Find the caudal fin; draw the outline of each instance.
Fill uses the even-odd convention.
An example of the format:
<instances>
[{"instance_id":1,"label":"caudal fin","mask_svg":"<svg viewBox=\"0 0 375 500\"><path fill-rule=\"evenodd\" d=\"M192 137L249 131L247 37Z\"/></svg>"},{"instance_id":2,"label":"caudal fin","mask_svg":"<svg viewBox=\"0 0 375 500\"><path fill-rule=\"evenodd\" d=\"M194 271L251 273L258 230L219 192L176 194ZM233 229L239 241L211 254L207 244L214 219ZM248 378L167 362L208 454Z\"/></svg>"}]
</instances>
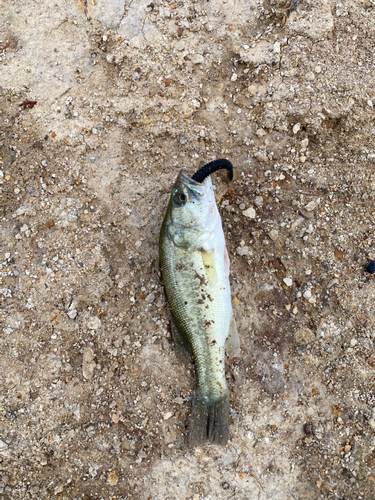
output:
<instances>
[{"instance_id":1,"label":"caudal fin","mask_svg":"<svg viewBox=\"0 0 375 500\"><path fill-rule=\"evenodd\" d=\"M205 396L200 395L197 390L193 400L190 424L189 442L192 446L204 444L208 440L213 443L223 445L227 444L229 433L229 394L227 393L223 396L217 399L211 399Z\"/></svg>"}]
</instances>

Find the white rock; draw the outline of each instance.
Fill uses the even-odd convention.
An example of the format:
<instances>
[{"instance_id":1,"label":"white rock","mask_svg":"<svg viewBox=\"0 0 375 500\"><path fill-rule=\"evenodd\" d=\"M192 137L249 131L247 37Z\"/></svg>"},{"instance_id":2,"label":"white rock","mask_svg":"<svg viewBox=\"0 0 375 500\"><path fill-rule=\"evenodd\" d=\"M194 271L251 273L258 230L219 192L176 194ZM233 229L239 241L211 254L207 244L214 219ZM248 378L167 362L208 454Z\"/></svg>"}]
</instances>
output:
<instances>
[{"instance_id":1,"label":"white rock","mask_svg":"<svg viewBox=\"0 0 375 500\"><path fill-rule=\"evenodd\" d=\"M75 319L77 315L77 310L75 309L71 309L73 310L69 310L68 313L69 318L74 319Z\"/></svg>"},{"instance_id":2,"label":"white rock","mask_svg":"<svg viewBox=\"0 0 375 500\"><path fill-rule=\"evenodd\" d=\"M148 303L152 303L155 299L155 293L153 292L149 294L146 297L147 304Z\"/></svg>"},{"instance_id":3,"label":"white rock","mask_svg":"<svg viewBox=\"0 0 375 500\"><path fill-rule=\"evenodd\" d=\"M284 278L283 280L286 285L286 286L291 287L293 284L293 280L290 278Z\"/></svg>"},{"instance_id":4,"label":"white rock","mask_svg":"<svg viewBox=\"0 0 375 500\"><path fill-rule=\"evenodd\" d=\"M300 123L296 123L293 127L293 133L296 134L300 131L301 127L301 124Z\"/></svg>"},{"instance_id":5,"label":"white rock","mask_svg":"<svg viewBox=\"0 0 375 500\"><path fill-rule=\"evenodd\" d=\"M254 153L254 157L259 161L262 162L264 162L268 160L268 158L265 152L261 151L256 151L258 152Z\"/></svg>"},{"instance_id":6,"label":"white rock","mask_svg":"<svg viewBox=\"0 0 375 500\"><path fill-rule=\"evenodd\" d=\"M237 81L238 75L235 73L233 73L231 77L231 81L233 82Z\"/></svg>"},{"instance_id":7,"label":"white rock","mask_svg":"<svg viewBox=\"0 0 375 500\"><path fill-rule=\"evenodd\" d=\"M93 361L94 357L94 351L90 348L86 348L83 354L83 366L82 366L84 378L88 380L92 379L93 375L94 369L96 365Z\"/></svg>"},{"instance_id":8,"label":"white rock","mask_svg":"<svg viewBox=\"0 0 375 500\"><path fill-rule=\"evenodd\" d=\"M278 231L276 229L272 229L269 233L269 237L274 241L276 241L278 237Z\"/></svg>"},{"instance_id":9,"label":"white rock","mask_svg":"<svg viewBox=\"0 0 375 500\"><path fill-rule=\"evenodd\" d=\"M311 290L307 289L309 290L306 290L303 294L303 295L306 299L310 299L311 295L312 295Z\"/></svg>"},{"instance_id":10,"label":"white rock","mask_svg":"<svg viewBox=\"0 0 375 500\"><path fill-rule=\"evenodd\" d=\"M247 90L248 90L248 91L251 95L255 95L256 94L258 89L257 89L256 85L252 84L250 85L249 86Z\"/></svg>"},{"instance_id":11,"label":"white rock","mask_svg":"<svg viewBox=\"0 0 375 500\"><path fill-rule=\"evenodd\" d=\"M26 307L27 309L31 309L35 308L35 304L30 296L27 301Z\"/></svg>"},{"instance_id":12,"label":"white rock","mask_svg":"<svg viewBox=\"0 0 375 500\"><path fill-rule=\"evenodd\" d=\"M258 207L261 207L263 204L263 197L261 196L256 196L254 200L254 204Z\"/></svg>"},{"instance_id":13,"label":"white rock","mask_svg":"<svg viewBox=\"0 0 375 500\"><path fill-rule=\"evenodd\" d=\"M87 327L91 330L96 330L100 328L101 324L101 320L96 316L91 318L90 318L87 323Z\"/></svg>"},{"instance_id":14,"label":"white rock","mask_svg":"<svg viewBox=\"0 0 375 500\"><path fill-rule=\"evenodd\" d=\"M171 17L171 13L169 9L167 8L161 7L159 10L159 12L162 17L169 18Z\"/></svg>"},{"instance_id":15,"label":"white rock","mask_svg":"<svg viewBox=\"0 0 375 500\"><path fill-rule=\"evenodd\" d=\"M8 448L7 442L6 444L3 440L1 440L0 438L0 451L2 451Z\"/></svg>"},{"instance_id":16,"label":"white rock","mask_svg":"<svg viewBox=\"0 0 375 500\"><path fill-rule=\"evenodd\" d=\"M28 207L22 206L17 209L17 210L13 215L13 217L16 217L24 214L27 213L28 209L26 208Z\"/></svg>"},{"instance_id":17,"label":"white rock","mask_svg":"<svg viewBox=\"0 0 375 500\"><path fill-rule=\"evenodd\" d=\"M249 254L249 247L247 246L241 246L243 247L239 247L236 249L236 253L241 256L245 256Z\"/></svg>"},{"instance_id":18,"label":"white rock","mask_svg":"<svg viewBox=\"0 0 375 500\"><path fill-rule=\"evenodd\" d=\"M243 210L243 215L249 218L254 219L256 216L256 211L251 207L244 211Z\"/></svg>"},{"instance_id":19,"label":"white rock","mask_svg":"<svg viewBox=\"0 0 375 500\"><path fill-rule=\"evenodd\" d=\"M203 64L205 61L204 56L200 54L197 54L192 57L192 63L197 65L199 64Z\"/></svg>"},{"instance_id":20,"label":"white rock","mask_svg":"<svg viewBox=\"0 0 375 500\"><path fill-rule=\"evenodd\" d=\"M264 132L264 130L260 128L255 132L258 137L260 138L266 135L267 134L265 130Z\"/></svg>"},{"instance_id":21,"label":"white rock","mask_svg":"<svg viewBox=\"0 0 375 500\"><path fill-rule=\"evenodd\" d=\"M357 340L354 338L352 338L350 342L350 344L353 348L356 344L357 346Z\"/></svg>"},{"instance_id":22,"label":"white rock","mask_svg":"<svg viewBox=\"0 0 375 500\"><path fill-rule=\"evenodd\" d=\"M281 46L279 41L276 41L273 46L273 51L276 53L280 53L281 49Z\"/></svg>"},{"instance_id":23,"label":"white rock","mask_svg":"<svg viewBox=\"0 0 375 500\"><path fill-rule=\"evenodd\" d=\"M375 420L374 418L370 418L368 422L370 426L374 431L375 429Z\"/></svg>"},{"instance_id":24,"label":"white rock","mask_svg":"<svg viewBox=\"0 0 375 500\"><path fill-rule=\"evenodd\" d=\"M307 138L306 138L301 141L301 145L304 149L305 148L307 147L309 143L309 139Z\"/></svg>"},{"instance_id":25,"label":"white rock","mask_svg":"<svg viewBox=\"0 0 375 500\"><path fill-rule=\"evenodd\" d=\"M320 202L320 198L318 198L318 199L310 201L305 207L305 210L308 211L312 211L318 206Z\"/></svg>"}]
</instances>

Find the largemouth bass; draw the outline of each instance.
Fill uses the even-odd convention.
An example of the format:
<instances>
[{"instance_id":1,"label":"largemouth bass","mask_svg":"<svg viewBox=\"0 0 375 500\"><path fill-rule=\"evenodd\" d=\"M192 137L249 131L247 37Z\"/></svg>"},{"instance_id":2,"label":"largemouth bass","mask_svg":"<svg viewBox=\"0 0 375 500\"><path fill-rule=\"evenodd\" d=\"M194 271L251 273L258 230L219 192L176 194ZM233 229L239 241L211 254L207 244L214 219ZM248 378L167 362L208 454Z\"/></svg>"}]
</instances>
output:
<instances>
[{"instance_id":1,"label":"largemouth bass","mask_svg":"<svg viewBox=\"0 0 375 500\"><path fill-rule=\"evenodd\" d=\"M175 338L179 338L191 351L195 361L196 375L196 388L192 405L189 439L191 445L203 444L206 440L223 445L227 444L229 432L229 394L225 377L225 350L235 350L240 346L232 309L229 276L230 265L219 212L216 205L211 179L208 175L214 170L232 165L226 160L217 160L206 165L191 178L184 171L180 172L173 188L160 234L160 265L166 294L172 318L172 330ZM215 162L216 168L210 167Z\"/></svg>"}]
</instances>

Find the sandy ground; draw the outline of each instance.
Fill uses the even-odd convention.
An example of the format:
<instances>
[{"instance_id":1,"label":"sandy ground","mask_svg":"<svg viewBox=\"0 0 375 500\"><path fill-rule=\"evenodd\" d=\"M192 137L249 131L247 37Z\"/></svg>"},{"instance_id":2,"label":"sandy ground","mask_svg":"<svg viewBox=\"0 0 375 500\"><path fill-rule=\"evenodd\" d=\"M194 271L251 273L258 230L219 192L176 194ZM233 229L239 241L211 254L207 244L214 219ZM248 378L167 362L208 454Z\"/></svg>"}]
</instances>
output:
<instances>
[{"instance_id":1,"label":"sandy ground","mask_svg":"<svg viewBox=\"0 0 375 500\"><path fill-rule=\"evenodd\" d=\"M375 2L371 0L208 0L83 0L1 0L0 5L0 301L0 499L71 499L260 500L375 499L374 275L366 272L366 264L375 258L375 69ZM230 441L225 448L208 445L194 450L187 445L190 406L194 385L194 363L174 346L158 266L158 234L171 187L181 167L192 175L200 161L228 157L235 166L235 180L229 184L222 173L214 174L216 192L231 260L233 303L241 340L241 354L226 366L231 395Z\"/></svg>"}]
</instances>

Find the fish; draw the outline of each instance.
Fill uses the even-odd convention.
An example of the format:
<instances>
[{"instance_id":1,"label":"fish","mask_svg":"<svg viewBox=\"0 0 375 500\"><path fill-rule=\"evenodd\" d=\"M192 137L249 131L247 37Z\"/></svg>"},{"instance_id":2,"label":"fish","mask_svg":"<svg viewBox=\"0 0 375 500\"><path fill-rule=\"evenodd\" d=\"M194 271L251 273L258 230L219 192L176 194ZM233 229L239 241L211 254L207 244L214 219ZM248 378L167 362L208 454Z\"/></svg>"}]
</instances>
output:
<instances>
[{"instance_id":1,"label":"fish","mask_svg":"<svg viewBox=\"0 0 375 500\"><path fill-rule=\"evenodd\" d=\"M160 270L171 315L171 322L173 337L177 343L186 347L192 354L195 362L196 386L192 402L189 436L189 444L194 447L208 442L226 446L229 436L229 393L225 375L225 352L239 352L239 339L235 320L233 315L229 277L230 265L221 219L216 203L210 174L220 168L226 168L229 172L229 179L233 176L231 163L227 160L217 160L202 166L191 178L183 169L179 174L172 191L160 232L159 251Z\"/></svg>"}]
</instances>

